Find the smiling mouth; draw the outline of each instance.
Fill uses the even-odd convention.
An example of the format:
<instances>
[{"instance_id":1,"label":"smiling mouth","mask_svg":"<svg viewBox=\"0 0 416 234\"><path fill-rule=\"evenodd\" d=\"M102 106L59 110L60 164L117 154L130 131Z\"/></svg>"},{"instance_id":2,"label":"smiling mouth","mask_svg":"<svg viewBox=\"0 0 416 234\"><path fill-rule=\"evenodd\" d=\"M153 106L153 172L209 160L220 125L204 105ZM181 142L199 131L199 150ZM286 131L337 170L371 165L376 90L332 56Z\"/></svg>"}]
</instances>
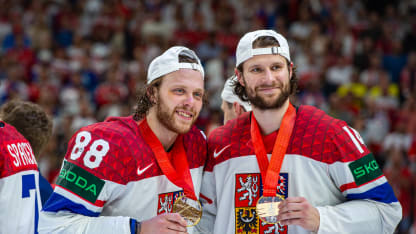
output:
<instances>
[{"instance_id":1,"label":"smiling mouth","mask_svg":"<svg viewBox=\"0 0 416 234\"><path fill-rule=\"evenodd\" d=\"M180 116L188 119L192 119L193 115L193 114L188 112L182 111L176 111L176 113Z\"/></svg>"}]
</instances>

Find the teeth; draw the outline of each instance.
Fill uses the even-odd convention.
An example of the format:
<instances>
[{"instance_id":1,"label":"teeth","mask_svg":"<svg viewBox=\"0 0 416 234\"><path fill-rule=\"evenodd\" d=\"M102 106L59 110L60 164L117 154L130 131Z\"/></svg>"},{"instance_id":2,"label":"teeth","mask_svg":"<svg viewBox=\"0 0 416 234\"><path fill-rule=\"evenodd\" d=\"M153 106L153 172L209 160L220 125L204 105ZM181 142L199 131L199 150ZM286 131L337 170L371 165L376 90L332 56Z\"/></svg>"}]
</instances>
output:
<instances>
[{"instance_id":1,"label":"teeth","mask_svg":"<svg viewBox=\"0 0 416 234\"><path fill-rule=\"evenodd\" d=\"M184 112L178 112L179 115L189 118L191 117L191 115Z\"/></svg>"}]
</instances>

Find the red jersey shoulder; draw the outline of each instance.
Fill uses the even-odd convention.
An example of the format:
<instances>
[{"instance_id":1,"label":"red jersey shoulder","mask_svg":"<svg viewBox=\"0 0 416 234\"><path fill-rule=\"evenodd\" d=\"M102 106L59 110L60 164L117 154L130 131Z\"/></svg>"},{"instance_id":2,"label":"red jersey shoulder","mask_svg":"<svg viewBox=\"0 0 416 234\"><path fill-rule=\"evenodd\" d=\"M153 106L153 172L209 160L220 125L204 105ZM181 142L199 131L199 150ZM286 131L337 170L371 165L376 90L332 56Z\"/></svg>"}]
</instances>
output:
<instances>
[{"instance_id":1,"label":"red jersey shoulder","mask_svg":"<svg viewBox=\"0 0 416 234\"><path fill-rule=\"evenodd\" d=\"M299 154L322 162L331 163L339 161L352 161L369 153L368 149L366 148L362 139L356 131L348 126L344 121L334 118L328 115L323 111L311 106L300 106L297 111L296 120L291 139L287 152L291 154ZM363 150L357 151L357 146Z\"/></svg>"},{"instance_id":2,"label":"red jersey shoulder","mask_svg":"<svg viewBox=\"0 0 416 234\"><path fill-rule=\"evenodd\" d=\"M68 150L65 157L67 160L88 171L101 179L110 180L114 182L124 184L128 182L129 175L135 173L137 169L136 163L131 163L135 158L134 156L138 149L136 147L140 142L138 139L138 133L135 127L136 123L132 118L113 118L104 122L93 124L82 128L76 132L69 142L68 146Z\"/></svg>"},{"instance_id":3,"label":"red jersey shoulder","mask_svg":"<svg viewBox=\"0 0 416 234\"><path fill-rule=\"evenodd\" d=\"M205 134L195 126L192 126L192 127L189 132L184 135L184 140L183 138L184 146L184 147L187 153L188 162L190 168L197 168L204 165L207 157L207 142Z\"/></svg>"},{"instance_id":4,"label":"red jersey shoulder","mask_svg":"<svg viewBox=\"0 0 416 234\"><path fill-rule=\"evenodd\" d=\"M249 147L250 137L250 111L241 115L237 118L229 121L223 126L219 127L213 131L210 135L208 139L208 157L207 170L212 170L213 166L234 157L251 154L253 150Z\"/></svg>"},{"instance_id":5,"label":"red jersey shoulder","mask_svg":"<svg viewBox=\"0 0 416 234\"><path fill-rule=\"evenodd\" d=\"M21 171L30 170L36 170L38 169L36 160L29 142L12 126L3 122L0 122L0 178L1 178L15 174Z\"/></svg>"}]
</instances>

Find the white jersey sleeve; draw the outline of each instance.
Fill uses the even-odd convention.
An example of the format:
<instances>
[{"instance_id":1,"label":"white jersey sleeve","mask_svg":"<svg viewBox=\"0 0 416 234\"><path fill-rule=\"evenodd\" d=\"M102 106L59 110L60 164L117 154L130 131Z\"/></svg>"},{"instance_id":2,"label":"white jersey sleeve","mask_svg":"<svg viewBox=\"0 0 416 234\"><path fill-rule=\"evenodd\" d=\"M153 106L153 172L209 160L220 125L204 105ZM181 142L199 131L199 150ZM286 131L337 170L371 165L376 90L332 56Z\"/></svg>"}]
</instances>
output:
<instances>
[{"instance_id":1,"label":"white jersey sleeve","mask_svg":"<svg viewBox=\"0 0 416 234\"><path fill-rule=\"evenodd\" d=\"M341 159L328 165L328 172L330 177L345 198L345 202L332 206L318 206L321 221L319 230L319 234L336 232L340 230L348 230L348 233L393 233L397 224L401 220L402 212L401 206L394 194L392 189L378 164L373 156L366 147L358 132L345 124L338 127L332 141Z\"/></svg>"}]
</instances>

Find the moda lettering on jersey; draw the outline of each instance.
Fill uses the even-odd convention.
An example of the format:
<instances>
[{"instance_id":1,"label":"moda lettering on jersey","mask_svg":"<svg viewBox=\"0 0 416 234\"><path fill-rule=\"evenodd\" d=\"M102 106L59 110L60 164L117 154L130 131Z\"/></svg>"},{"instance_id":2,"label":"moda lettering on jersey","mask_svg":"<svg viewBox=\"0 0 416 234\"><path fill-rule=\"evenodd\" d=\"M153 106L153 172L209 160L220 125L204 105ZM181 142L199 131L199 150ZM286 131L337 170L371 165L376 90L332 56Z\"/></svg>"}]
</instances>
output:
<instances>
[{"instance_id":1,"label":"moda lettering on jersey","mask_svg":"<svg viewBox=\"0 0 416 234\"><path fill-rule=\"evenodd\" d=\"M139 125L140 130L145 139L146 143L148 143L154 153L156 160L165 176L173 183L184 190L184 194L176 199L173 205L172 212L180 214L187 222L188 227L196 225L202 217L202 207L196 196L190 172L185 150L183 144L183 135L179 135L175 141L171 151L167 154L163 147L163 146L159 140L150 128L145 118ZM173 165L171 162L169 158L172 158Z\"/></svg>"},{"instance_id":2,"label":"moda lettering on jersey","mask_svg":"<svg viewBox=\"0 0 416 234\"><path fill-rule=\"evenodd\" d=\"M279 212L278 204L285 199L283 196L276 194L276 189L280 177L279 174L288 145L295 121L296 111L292 104L290 104L284 116L277 136L274 145L271 158L269 164L266 151L259 128L256 120L254 114L251 115L251 127L250 131L253 142L254 149L261 173L263 181L263 196L258 199L256 207L257 214L260 219L261 220L266 223L273 224L278 223L277 216Z\"/></svg>"}]
</instances>

